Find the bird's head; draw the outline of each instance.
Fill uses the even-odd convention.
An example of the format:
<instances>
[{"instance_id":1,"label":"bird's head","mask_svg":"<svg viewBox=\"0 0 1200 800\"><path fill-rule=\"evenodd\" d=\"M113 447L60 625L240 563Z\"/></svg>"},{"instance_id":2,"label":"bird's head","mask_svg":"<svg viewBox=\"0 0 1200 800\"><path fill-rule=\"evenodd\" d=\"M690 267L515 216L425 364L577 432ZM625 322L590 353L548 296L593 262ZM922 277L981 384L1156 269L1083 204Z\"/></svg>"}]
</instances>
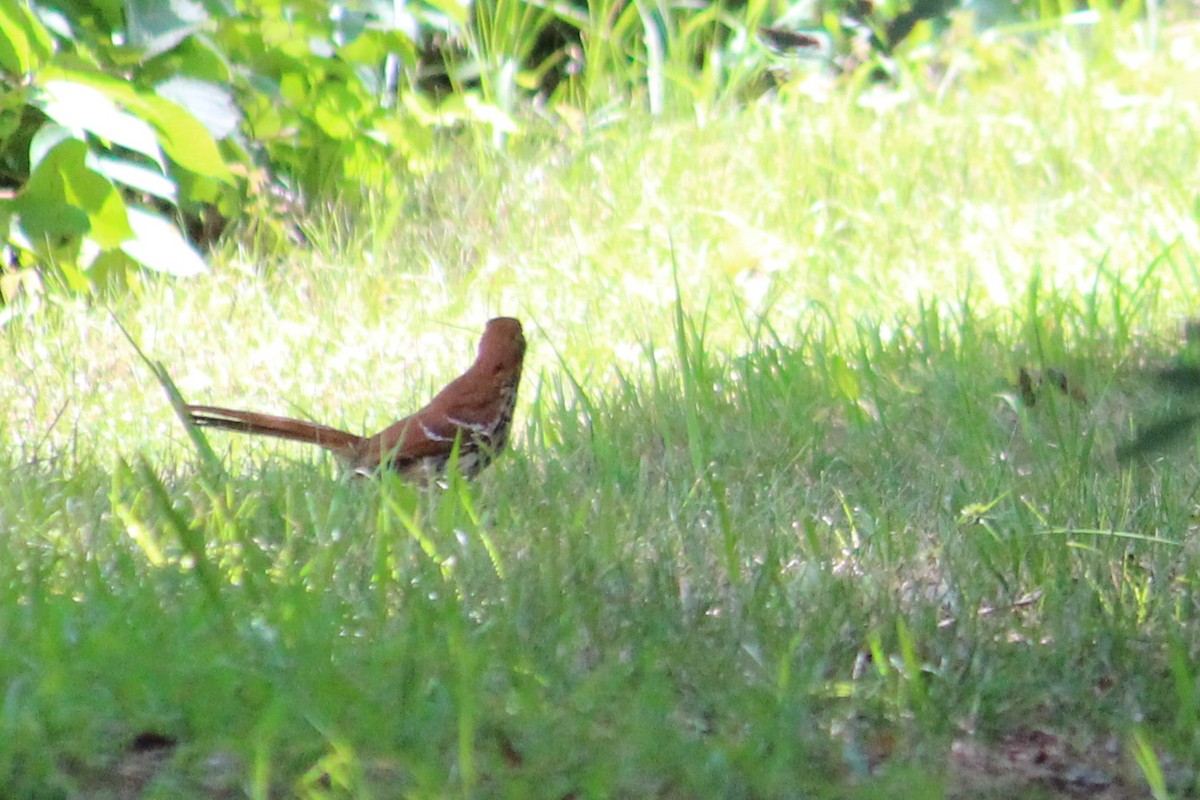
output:
<instances>
[{"instance_id":1,"label":"bird's head","mask_svg":"<svg viewBox=\"0 0 1200 800\"><path fill-rule=\"evenodd\" d=\"M499 317L489 320L479 345L476 368L488 374L498 374L515 372L519 375L526 347L521 324L517 319L509 317Z\"/></svg>"}]
</instances>

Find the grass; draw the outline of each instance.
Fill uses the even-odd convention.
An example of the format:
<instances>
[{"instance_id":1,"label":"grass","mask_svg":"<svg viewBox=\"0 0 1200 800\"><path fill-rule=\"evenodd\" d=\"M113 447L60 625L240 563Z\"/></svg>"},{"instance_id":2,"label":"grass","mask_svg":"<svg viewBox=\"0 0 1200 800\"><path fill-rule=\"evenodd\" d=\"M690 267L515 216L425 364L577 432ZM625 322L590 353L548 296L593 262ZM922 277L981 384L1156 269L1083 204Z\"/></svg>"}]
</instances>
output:
<instances>
[{"instance_id":1,"label":"grass","mask_svg":"<svg viewBox=\"0 0 1200 800\"><path fill-rule=\"evenodd\" d=\"M311 249L228 249L208 277L187 283L148 282L108 309L61 301L7 324L1 373L0 550L0 774L13 797L678 797L1011 796L1011 787L974 763L1034 740L1063 748L1061 773L1004 767L1021 796L1050 796L1078 773L1127 795L1194 796L1200 719L1194 518L1200 475L1192 447L1126 466L1111 455L1140 422L1181 404L1146 384L1144 366L1173 354L1178 322L1195 308L1199 105L1195 32L1176 29L1156 54L1131 48L1120 63L1048 46L1032 63L972 71L943 92L788 98L726 111L701 125L629 118L583 135L545 129L505 161L453 150L438 176L379 197L360 219L332 213L310 223ZM531 343L515 448L476 482L423 493L393 481L342 481L326 459L303 448L212 434L227 476L204 467L109 311L167 368L187 398L297 414L371 431L418 405L469 360L484 319L499 312L524 318ZM1086 403L1043 383L1030 405L1017 384L1020 368L1064 371Z\"/></svg>"}]
</instances>

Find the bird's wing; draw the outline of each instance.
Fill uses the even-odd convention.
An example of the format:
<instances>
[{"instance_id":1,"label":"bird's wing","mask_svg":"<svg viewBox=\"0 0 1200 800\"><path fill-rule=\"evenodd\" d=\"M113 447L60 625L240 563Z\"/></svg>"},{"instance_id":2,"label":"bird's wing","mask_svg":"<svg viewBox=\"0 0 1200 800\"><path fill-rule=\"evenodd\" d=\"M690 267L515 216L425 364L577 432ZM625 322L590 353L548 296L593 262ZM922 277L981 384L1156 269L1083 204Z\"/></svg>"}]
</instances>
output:
<instances>
[{"instance_id":1,"label":"bird's wing","mask_svg":"<svg viewBox=\"0 0 1200 800\"><path fill-rule=\"evenodd\" d=\"M431 413L431 409L426 409L392 425L369 439L369 443L362 456L360 466L376 467L387 461L400 468L408 462L429 458L449 457L457 437L461 436L464 441L470 438L472 434L482 432L484 427L443 413Z\"/></svg>"}]
</instances>

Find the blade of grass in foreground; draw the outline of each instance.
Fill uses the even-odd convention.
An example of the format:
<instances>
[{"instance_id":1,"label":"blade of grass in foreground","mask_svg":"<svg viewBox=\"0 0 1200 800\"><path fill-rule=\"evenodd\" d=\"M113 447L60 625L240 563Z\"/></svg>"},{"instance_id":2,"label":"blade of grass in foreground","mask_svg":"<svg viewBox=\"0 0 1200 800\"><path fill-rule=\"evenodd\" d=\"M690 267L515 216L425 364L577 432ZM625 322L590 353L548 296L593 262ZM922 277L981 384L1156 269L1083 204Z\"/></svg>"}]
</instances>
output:
<instances>
[{"instance_id":1,"label":"blade of grass in foreground","mask_svg":"<svg viewBox=\"0 0 1200 800\"><path fill-rule=\"evenodd\" d=\"M163 388L173 409L183 424L201 459L208 474L222 476L224 472L221 463L205 437L197 427L191 423L186 410L186 403L166 368L162 363L149 358L126 328L112 315L113 320L139 357L147 366Z\"/></svg>"},{"instance_id":2,"label":"blade of grass in foreground","mask_svg":"<svg viewBox=\"0 0 1200 800\"><path fill-rule=\"evenodd\" d=\"M232 625L232 619L220 591L220 581L216 570L208 559L203 534L192 526L174 506L167 489L143 456L139 461L138 472L148 488L162 518L175 534L184 550L192 560L192 569L209 599L227 623Z\"/></svg>"}]
</instances>

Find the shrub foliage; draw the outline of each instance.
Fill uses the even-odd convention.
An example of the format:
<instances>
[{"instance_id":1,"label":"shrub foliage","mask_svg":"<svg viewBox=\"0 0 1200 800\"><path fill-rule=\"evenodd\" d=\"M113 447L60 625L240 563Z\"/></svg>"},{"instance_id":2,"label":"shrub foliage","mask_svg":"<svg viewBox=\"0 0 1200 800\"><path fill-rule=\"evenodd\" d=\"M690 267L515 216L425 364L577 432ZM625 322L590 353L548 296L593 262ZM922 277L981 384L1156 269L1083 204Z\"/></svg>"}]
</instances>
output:
<instances>
[{"instance_id":1,"label":"shrub foliage","mask_svg":"<svg viewBox=\"0 0 1200 800\"><path fill-rule=\"evenodd\" d=\"M198 251L235 219L251 219L277 232L281 207L345 196L433 166L435 133L451 125L474 134L482 146L502 147L532 110L551 108L569 122L620 99L637 101L652 113L685 110L704 115L715 102L752 96L778 78L780 64L846 76L853 84L903 78L902 64L943 28L956 0L920 0L916 2L736 0L711 4L682 0L541 3L536 0L430 0L402 4L373 0L344 3L314 0L0 0L0 303L48 288L81 292L124 283L141 268L186 277L206 269ZM1059 14L1065 20L1073 9L1029 2L1005 6L1009 18ZM974 15L997 24L996 0L981 0ZM1125 19L1140 12L1140 4L1126 4L1118 13Z\"/></svg>"},{"instance_id":2,"label":"shrub foliage","mask_svg":"<svg viewBox=\"0 0 1200 800\"><path fill-rule=\"evenodd\" d=\"M415 81L423 68L418 43L428 31L459 29L465 22L465 9L451 3L417 18L353 11L318 0L243 3L182 0L46 0L0 0L0 67L4 101L0 108L0 163L4 193L0 200L0 226L7 258L0 288L6 301L22 288L89 290L140 267L186 277L205 269L195 246L211 239L230 218L276 206L278 198L325 197L397 163L419 169L428 157L432 128L439 123L438 108L398 89L402 81Z\"/></svg>"}]
</instances>

